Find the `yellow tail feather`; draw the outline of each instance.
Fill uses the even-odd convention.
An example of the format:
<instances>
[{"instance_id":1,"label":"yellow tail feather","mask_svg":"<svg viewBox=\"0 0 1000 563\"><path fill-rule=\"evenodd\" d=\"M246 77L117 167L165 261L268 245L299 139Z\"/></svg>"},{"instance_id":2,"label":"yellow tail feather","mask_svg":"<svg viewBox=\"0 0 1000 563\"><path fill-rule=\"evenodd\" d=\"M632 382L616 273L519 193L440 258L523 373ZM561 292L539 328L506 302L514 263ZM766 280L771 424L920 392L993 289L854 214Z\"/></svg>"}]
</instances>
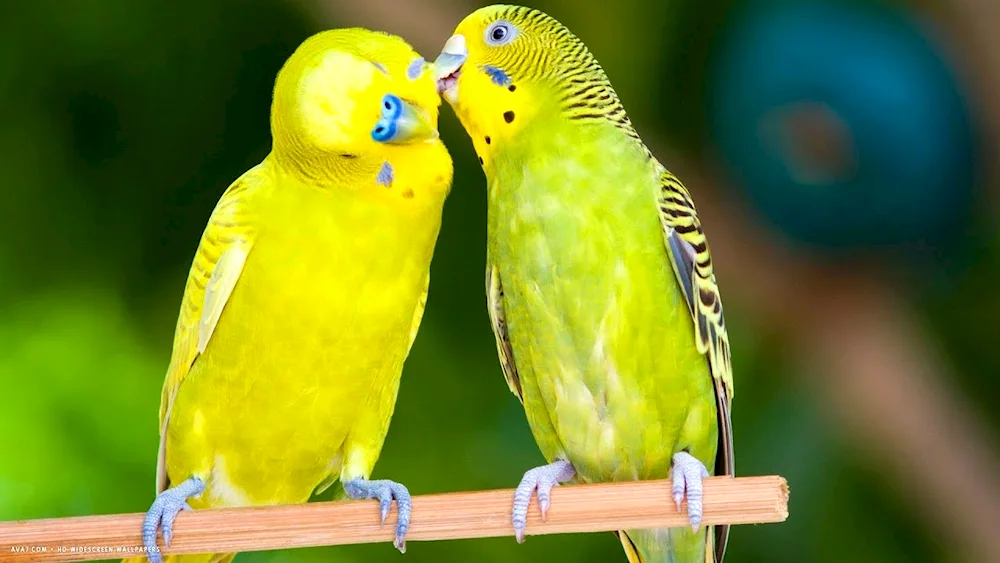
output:
<instances>
[{"instance_id":1,"label":"yellow tail feather","mask_svg":"<svg viewBox=\"0 0 1000 563\"><path fill-rule=\"evenodd\" d=\"M223 554L196 554L174 555L168 555L164 557L164 563L230 563L236 555L236 553L225 553ZM121 563L150 563L146 556L123 559Z\"/></svg>"},{"instance_id":2,"label":"yellow tail feather","mask_svg":"<svg viewBox=\"0 0 1000 563\"><path fill-rule=\"evenodd\" d=\"M636 546L629 537L625 531L616 531L615 533L622 545L629 563L645 563L640 555Z\"/></svg>"}]
</instances>

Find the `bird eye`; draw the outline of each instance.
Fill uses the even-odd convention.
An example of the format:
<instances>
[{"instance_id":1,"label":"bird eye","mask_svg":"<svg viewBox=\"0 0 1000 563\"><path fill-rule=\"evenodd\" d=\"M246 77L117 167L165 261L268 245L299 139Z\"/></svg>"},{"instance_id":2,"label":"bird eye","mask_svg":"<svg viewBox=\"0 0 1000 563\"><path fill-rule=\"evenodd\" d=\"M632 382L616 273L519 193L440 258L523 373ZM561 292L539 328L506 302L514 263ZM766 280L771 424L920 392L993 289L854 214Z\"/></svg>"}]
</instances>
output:
<instances>
[{"instance_id":1,"label":"bird eye","mask_svg":"<svg viewBox=\"0 0 1000 563\"><path fill-rule=\"evenodd\" d=\"M514 36L514 29L512 25L507 22L499 21L491 25L486 32L486 41L488 44L497 46L509 43Z\"/></svg>"}]
</instances>

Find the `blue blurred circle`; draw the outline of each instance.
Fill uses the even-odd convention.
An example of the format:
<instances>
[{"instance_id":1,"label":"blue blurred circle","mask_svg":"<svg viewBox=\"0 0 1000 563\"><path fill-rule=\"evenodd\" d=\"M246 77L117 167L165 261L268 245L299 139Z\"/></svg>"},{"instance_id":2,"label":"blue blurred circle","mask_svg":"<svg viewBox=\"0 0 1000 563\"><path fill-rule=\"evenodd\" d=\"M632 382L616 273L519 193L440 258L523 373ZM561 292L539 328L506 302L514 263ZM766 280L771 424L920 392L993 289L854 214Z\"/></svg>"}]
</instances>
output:
<instances>
[{"instance_id":1,"label":"blue blurred circle","mask_svg":"<svg viewBox=\"0 0 1000 563\"><path fill-rule=\"evenodd\" d=\"M731 28L718 59L710 91L712 133L727 166L765 217L794 239L813 245L829 247L850 247L914 241L934 242L964 218L975 185L974 134L968 109L952 72L934 46L909 19L894 11L847 3L799 2L791 4L772 4L749 11Z\"/></svg>"}]
</instances>

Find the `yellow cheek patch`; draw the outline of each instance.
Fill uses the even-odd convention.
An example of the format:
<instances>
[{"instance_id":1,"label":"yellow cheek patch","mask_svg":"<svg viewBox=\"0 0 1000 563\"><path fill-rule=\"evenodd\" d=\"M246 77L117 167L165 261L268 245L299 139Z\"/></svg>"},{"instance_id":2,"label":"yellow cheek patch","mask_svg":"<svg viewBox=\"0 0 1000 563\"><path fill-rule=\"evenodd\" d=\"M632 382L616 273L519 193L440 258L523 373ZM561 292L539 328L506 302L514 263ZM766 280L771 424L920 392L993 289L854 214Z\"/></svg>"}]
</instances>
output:
<instances>
[{"instance_id":1,"label":"yellow cheek patch","mask_svg":"<svg viewBox=\"0 0 1000 563\"><path fill-rule=\"evenodd\" d=\"M303 129L318 147L335 147L347 145L357 140L360 134L367 132L368 123L357 123L355 119L356 107L355 99L365 99L358 95L370 88L379 71L370 61L363 60L347 53L332 51L324 56L317 65L306 73L301 82L298 94ZM377 116L378 106L373 103L372 108L373 115L372 124Z\"/></svg>"}]
</instances>

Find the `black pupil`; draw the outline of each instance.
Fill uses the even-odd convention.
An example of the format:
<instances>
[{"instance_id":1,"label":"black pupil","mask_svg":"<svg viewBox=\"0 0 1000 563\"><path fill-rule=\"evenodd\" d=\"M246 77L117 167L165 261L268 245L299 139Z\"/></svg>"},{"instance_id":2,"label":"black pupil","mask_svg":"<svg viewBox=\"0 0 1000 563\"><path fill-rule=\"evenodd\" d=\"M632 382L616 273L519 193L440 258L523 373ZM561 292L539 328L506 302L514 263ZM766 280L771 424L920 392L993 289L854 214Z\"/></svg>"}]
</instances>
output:
<instances>
[{"instance_id":1,"label":"black pupil","mask_svg":"<svg viewBox=\"0 0 1000 563\"><path fill-rule=\"evenodd\" d=\"M387 109L391 109L391 105L389 101L386 101L385 104L385 108Z\"/></svg>"},{"instance_id":2,"label":"black pupil","mask_svg":"<svg viewBox=\"0 0 1000 563\"><path fill-rule=\"evenodd\" d=\"M506 35L506 30L503 26L499 26L494 29L492 33L492 37L494 41L499 41L503 40Z\"/></svg>"}]
</instances>

